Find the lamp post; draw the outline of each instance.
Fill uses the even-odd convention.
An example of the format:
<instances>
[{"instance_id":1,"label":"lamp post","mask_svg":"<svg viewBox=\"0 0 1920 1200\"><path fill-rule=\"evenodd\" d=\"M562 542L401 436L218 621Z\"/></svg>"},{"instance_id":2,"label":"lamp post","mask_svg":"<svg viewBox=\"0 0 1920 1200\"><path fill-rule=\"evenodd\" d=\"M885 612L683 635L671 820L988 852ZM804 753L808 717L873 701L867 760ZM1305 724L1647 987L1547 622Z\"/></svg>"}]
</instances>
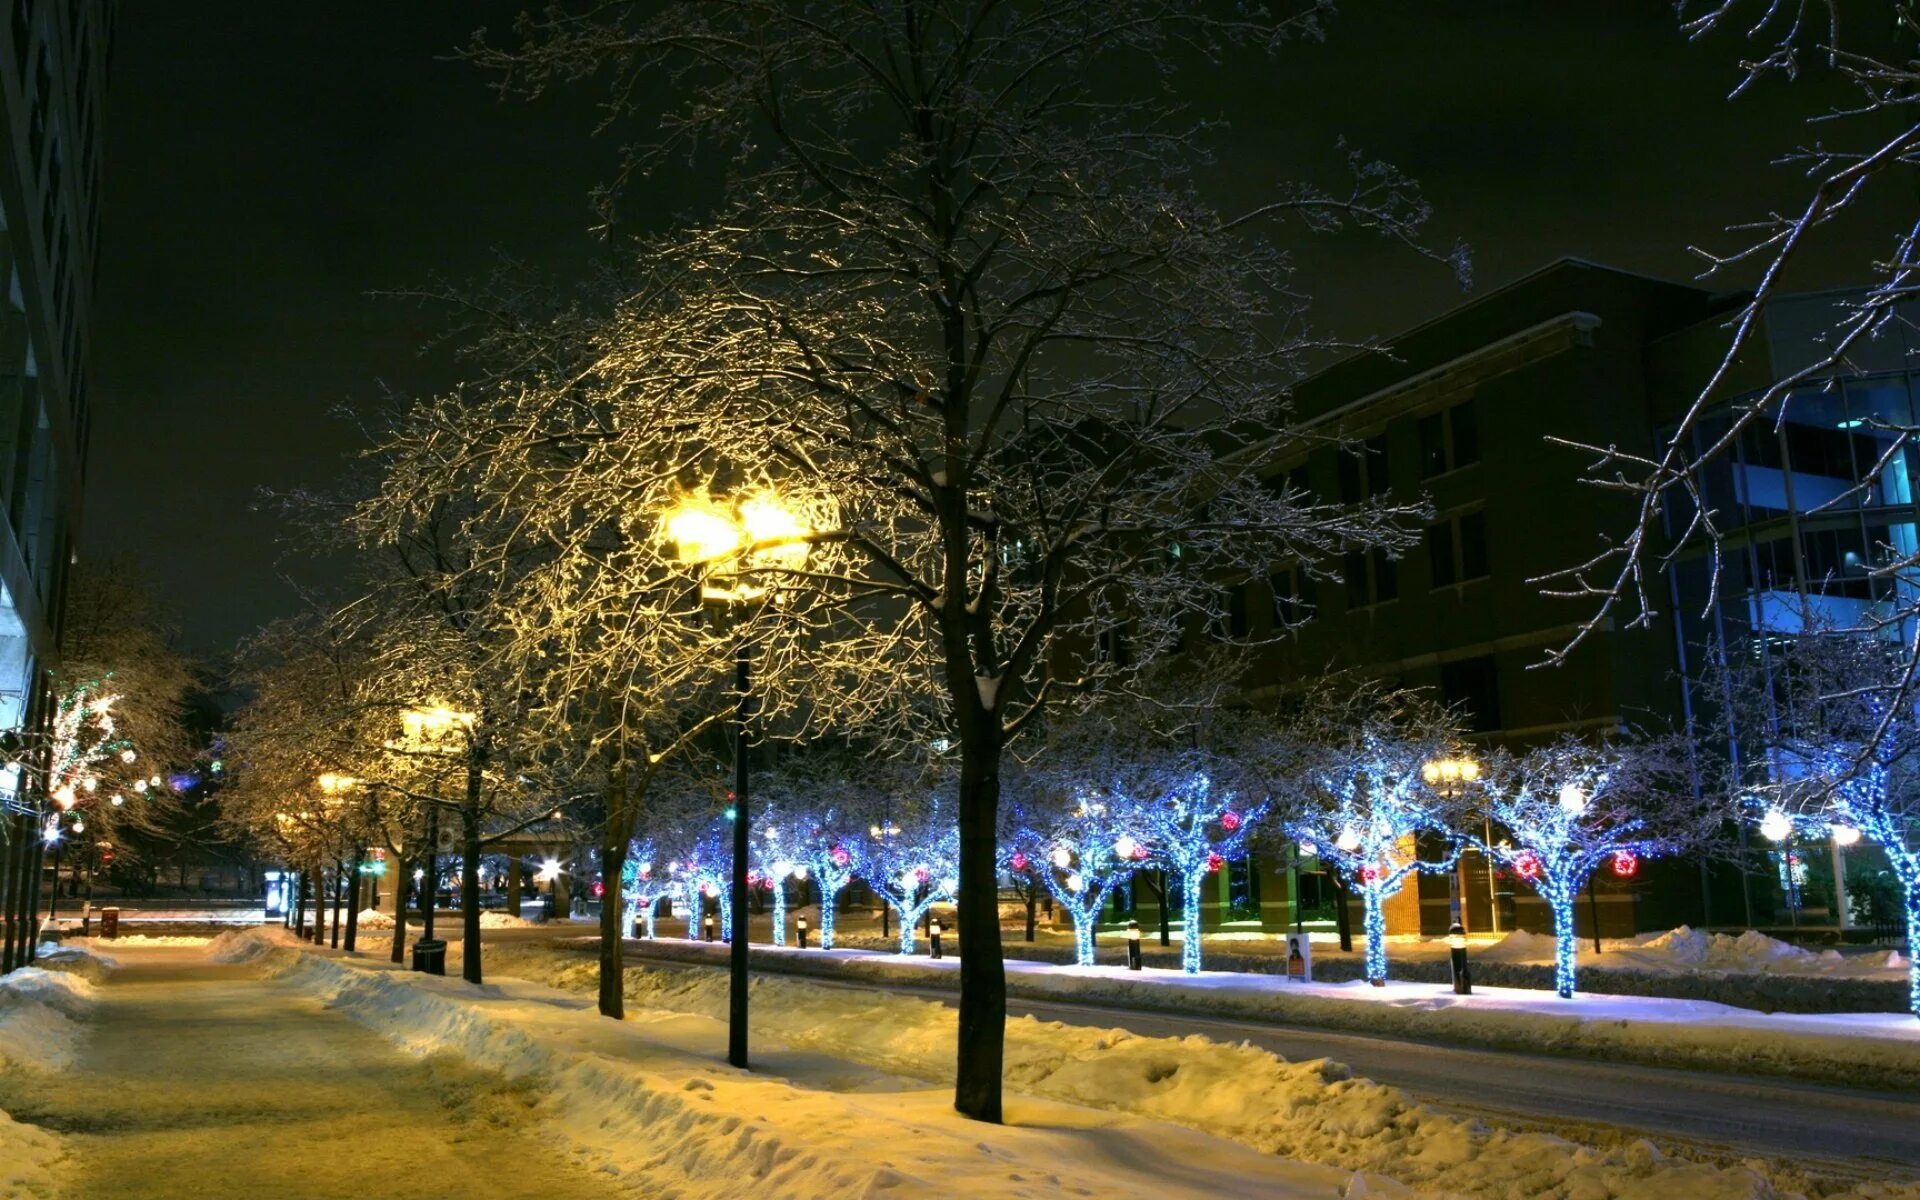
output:
<instances>
[{"instance_id":1,"label":"lamp post","mask_svg":"<svg viewBox=\"0 0 1920 1200\"><path fill-rule=\"evenodd\" d=\"M768 489L747 496L736 505L723 505L703 493L685 497L662 520L663 539L673 544L681 560L707 568L701 589L701 600L736 616L735 649L734 784L730 800L732 862L730 897L731 921L728 1062L739 1069L748 1067L748 910L750 727L754 713L749 645L743 630L745 610L767 599L768 587L753 580L752 572L799 567L807 557L807 529L801 517Z\"/></svg>"},{"instance_id":2,"label":"lamp post","mask_svg":"<svg viewBox=\"0 0 1920 1200\"><path fill-rule=\"evenodd\" d=\"M1422 765L1422 777L1427 786L1450 802L1456 800L1478 780L1480 765L1471 759L1463 757L1432 760ZM1449 874L1450 925L1462 925L1462 867ZM1487 872L1491 931L1500 932L1493 862L1490 855L1487 859ZM1488 819L1485 831L1489 841L1492 835Z\"/></svg>"},{"instance_id":3,"label":"lamp post","mask_svg":"<svg viewBox=\"0 0 1920 1200\"><path fill-rule=\"evenodd\" d=\"M435 974L444 974L444 945L435 939L435 916L438 899L438 872L439 804L430 802L420 883L423 903L422 936L415 948L418 952L422 944L428 946L425 955L416 954L416 969ZM461 752L458 748L436 749L449 730L459 726L471 733L474 714L452 710L441 704L407 710L402 716L406 745L413 750L451 754ZM466 952L470 959L476 952L475 945L467 945Z\"/></svg>"}]
</instances>

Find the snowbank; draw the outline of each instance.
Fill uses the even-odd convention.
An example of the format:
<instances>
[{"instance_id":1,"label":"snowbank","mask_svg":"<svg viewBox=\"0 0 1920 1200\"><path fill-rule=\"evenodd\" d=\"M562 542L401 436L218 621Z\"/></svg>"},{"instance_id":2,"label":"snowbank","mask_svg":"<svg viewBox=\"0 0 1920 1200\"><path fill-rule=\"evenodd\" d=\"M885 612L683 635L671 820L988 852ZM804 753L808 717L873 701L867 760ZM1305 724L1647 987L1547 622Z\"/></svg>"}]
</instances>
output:
<instances>
[{"instance_id":1,"label":"snowbank","mask_svg":"<svg viewBox=\"0 0 1920 1200\"><path fill-rule=\"evenodd\" d=\"M276 948L296 948L306 945L295 933L281 926L273 925L225 931L207 944L207 955L210 961L224 963L244 963L258 960Z\"/></svg>"},{"instance_id":2,"label":"snowbank","mask_svg":"<svg viewBox=\"0 0 1920 1200\"><path fill-rule=\"evenodd\" d=\"M1102 1031L1021 1017L1007 1022L1006 1080L1018 1091L1180 1124L1285 1157L1396 1180L1424 1194L1513 1197L1547 1196L1658 1200L1681 1196L1702 1200L1754 1200L1786 1194L1752 1165L1724 1167L1667 1159L1646 1141L1611 1150L1581 1145L1551 1135L1500 1130L1427 1108L1397 1090L1352 1077L1344 1066L1325 1060L1293 1064L1250 1044L1226 1045L1196 1036L1178 1039L1137 1036L1121 1029ZM776 1038L792 1046L935 1081L951 1078L955 1015L949 1007L925 1000L759 975L754 982L755 1036ZM721 972L642 968L628 970L624 991L639 1006L726 1019L728 982ZM494 971L516 973L577 992L593 991L597 967L560 947L521 944L490 951ZM1920 1185L1864 1194L1920 1198Z\"/></svg>"},{"instance_id":3,"label":"snowbank","mask_svg":"<svg viewBox=\"0 0 1920 1200\"><path fill-rule=\"evenodd\" d=\"M720 1031L710 1022L675 1017L658 1026L601 1021L572 997L523 983L494 983L483 989L284 948L257 934L246 939L274 979L308 993L415 1054L452 1053L481 1068L543 1083L533 1117L592 1160L599 1171L640 1194L697 1200L759 1195L805 1198L964 1194L986 1200L1050 1200L1066 1193L1130 1196L1209 1193L1221 1196L1292 1198L1405 1194L1353 1188L1353 1173L1284 1162L1178 1128L1127 1121L1037 1100L1014 1105L1009 1127L980 1126L953 1115L946 1093L849 1065L789 1057L791 1065L814 1073L806 1087L766 1074L737 1073L716 1062ZM755 1052L769 1058L779 1053L760 1041Z\"/></svg>"},{"instance_id":4,"label":"snowbank","mask_svg":"<svg viewBox=\"0 0 1920 1200\"><path fill-rule=\"evenodd\" d=\"M0 978L0 1065L37 1070L57 1070L71 1065L77 1056L84 1031L83 1020L91 1004L95 985L77 973L24 966Z\"/></svg>"},{"instance_id":5,"label":"snowbank","mask_svg":"<svg viewBox=\"0 0 1920 1200\"><path fill-rule=\"evenodd\" d=\"M516 928L529 926L534 923L508 913L487 910L483 910L480 915L481 928ZM391 930L394 924L391 914L369 908L360 911L357 917L357 927L362 930ZM410 910L408 920L409 929L417 933L419 926L418 915ZM456 916L451 919L458 922L460 918Z\"/></svg>"},{"instance_id":6,"label":"snowbank","mask_svg":"<svg viewBox=\"0 0 1920 1200\"><path fill-rule=\"evenodd\" d=\"M58 1136L36 1126L15 1121L4 1112L0 1112L0 1197L52 1197L55 1193L53 1170L63 1151Z\"/></svg>"}]
</instances>

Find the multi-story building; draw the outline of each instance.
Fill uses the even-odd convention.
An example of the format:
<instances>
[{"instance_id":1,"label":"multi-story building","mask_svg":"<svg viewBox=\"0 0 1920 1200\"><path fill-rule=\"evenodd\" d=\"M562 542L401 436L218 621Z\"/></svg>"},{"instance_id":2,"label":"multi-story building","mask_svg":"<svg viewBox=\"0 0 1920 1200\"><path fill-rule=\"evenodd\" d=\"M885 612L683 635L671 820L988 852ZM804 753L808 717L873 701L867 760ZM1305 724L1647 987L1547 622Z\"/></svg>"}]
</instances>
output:
<instances>
[{"instance_id":1,"label":"multi-story building","mask_svg":"<svg viewBox=\"0 0 1920 1200\"><path fill-rule=\"evenodd\" d=\"M103 102L115 17L112 0L12 0L0 54L0 276L0 442L0 555L0 729L32 725L45 716L47 668L56 663L64 588L78 521L90 427L88 392L89 331L99 230ZM22 860L39 841L28 832L8 840L6 911L18 918L27 912L37 865Z\"/></svg>"},{"instance_id":2,"label":"multi-story building","mask_svg":"<svg viewBox=\"0 0 1920 1200\"><path fill-rule=\"evenodd\" d=\"M1590 556L1632 519L1631 501L1579 481L1592 456L1564 443L1651 452L1699 392L1728 342L1725 320L1742 298L1565 259L1392 339L1392 353L1360 355L1306 380L1295 392L1299 420L1346 443L1315 449L1286 472L1289 483L1330 499L1428 498L1435 517L1408 553L1353 555L1313 576L1301 569L1238 583L1227 604L1228 635L1260 638L1304 616L1301 628L1266 651L1251 685L1256 696L1285 694L1294 678L1333 667L1432 692L1462 710L1478 743L1519 748L1564 733L1681 724L1689 709L1688 664L1709 632L1747 638L1805 597L1852 612L1880 600L1864 573L1877 547L1916 545L1913 474L1903 461L1876 486L1838 508L1830 503L1876 463L1888 436L1868 431L1866 416L1909 422L1920 338L1891 336L1855 359L1859 374L1796 399L1780 432L1756 427L1713 477L1734 563L1709 607L1703 551L1662 584L1661 613L1649 628L1603 627L1556 666L1547 661L1593 613L1593 600L1548 597L1538 580ZM1726 865L1691 861L1652 864L1633 880L1605 877L1579 917L1610 935L1679 923L1786 922L1765 885ZM1389 906L1390 926L1400 931L1444 932L1456 882L1470 931L1550 926L1543 903L1469 853L1453 879L1428 875ZM1764 335L1730 380L1722 411L1807 361L1840 296L1802 296L1773 305ZM1295 919L1295 880L1257 862L1222 877L1217 916L1274 926ZM1329 900L1309 872L1299 898L1309 913Z\"/></svg>"}]
</instances>

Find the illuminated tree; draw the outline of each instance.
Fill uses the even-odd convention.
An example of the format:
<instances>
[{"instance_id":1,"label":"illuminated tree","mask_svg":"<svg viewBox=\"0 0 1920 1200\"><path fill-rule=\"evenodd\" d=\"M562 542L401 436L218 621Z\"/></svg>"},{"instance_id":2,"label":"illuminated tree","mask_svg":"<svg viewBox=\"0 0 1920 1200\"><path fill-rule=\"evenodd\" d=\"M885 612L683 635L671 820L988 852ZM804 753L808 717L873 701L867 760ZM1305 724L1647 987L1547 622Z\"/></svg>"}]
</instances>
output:
<instances>
[{"instance_id":1,"label":"illuminated tree","mask_svg":"<svg viewBox=\"0 0 1920 1200\"><path fill-rule=\"evenodd\" d=\"M656 938L659 902L673 892L672 878L664 862L660 860L653 839L634 840L621 865L621 894L629 910L641 915L647 939Z\"/></svg>"},{"instance_id":2,"label":"illuminated tree","mask_svg":"<svg viewBox=\"0 0 1920 1200\"><path fill-rule=\"evenodd\" d=\"M916 924L937 904L953 901L957 893L958 834L949 815L931 797L916 807L903 803L892 823L872 827L855 860L858 875L898 916L898 953L910 956L916 949ZM970 926L965 936L974 936Z\"/></svg>"},{"instance_id":3,"label":"illuminated tree","mask_svg":"<svg viewBox=\"0 0 1920 1200\"><path fill-rule=\"evenodd\" d=\"M1030 799L1014 807L1018 824L1003 859L1011 873L1032 878L1043 885L1074 922L1076 963L1083 966L1095 963L1095 936L1102 911L1112 889L1125 883L1148 855L1145 844L1137 840L1142 824L1128 796L1101 791L1099 781L1088 781L1073 790Z\"/></svg>"},{"instance_id":4,"label":"illuminated tree","mask_svg":"<svg viewBox=\"0 0 1920 1200\"><path fill-rule=\"evenodd\" d=\"M1356 735L1328 751L1324 765L1310 773L1298 815L1284 823L1304 855L1318 856L1338 871L1343 882L1362 897L1366 941L1365 974L1369 984L1383 986L1387 976L1384 904L1420 872L1449 871L1460 849L1454 830L1462 818L1461 798L1444 796L1428 785L1423 774L1427 763L1449 756L1455 744L1450 726L1439 713L1417 703L1394 710L1383 708L1355 725ZM1448 848L1439 859L1421 860L1418 841L1422 834L1445 838Z\"/></svg>"},{"instance_id":5,"label":"illuminated tree","mask_svg":"<svg viewBox=\"0 0 1920 1200\"><path fill-rule=\"evenodd\" d=\"M613 112L668 135L634 167L665 166L676 149L721 145L734 155L726 186L700 220L637 244L633 283L601 328L597 370L556 378L547 393L593 417L592 438L628 442L698 428L706 461L745 479L771 478L819 508L811 560L784 583L821 599L818 635L835 644L859 692L912 693L920 704L874 703L904 747L950 738L959 764L958 868L963 929L956 1107L974 1118L999 1121L1005 997L997 918L999 777L1007 746L1063 691L1105 687L1176 646L1184 626L1221 615L1215 578L1409 545L1418 507L1330 505L1272 478L1327 431L1304 432L1284 396L1318 348L1283 237L1355 228L1415 250L1429 210L1412 183L1392 168L1352 154L1352 182L1333 189L1277 180L1251 211L1220 214L1193 184L1209 138L1166 93L1098 94L1092 83L1114 65L1273 49L1318 27L1324 4L1273 17L1255 9L1209 13L1156 0L992 0L876 6L855 0L747 0L721 7L686 1L535 15L522 23L523 47L473 52L519 90L597 75L615 80ZM672 113L634 111L654 79L674 80ZM1105 636L1129 650L1088 664L1069 651ZM623 472L598 481L617 495Z\"/></svg>"},{"instance_id":6,"label":"illuminated tree","mask_svg":"<svg viewBox=\"0 0 1920 1200\"><path fill-rule=\"evenodd\" d=\"M1575 899L1603 865L1626 878L1636 873L1642 860L1692 849L1715 831L1720 816L1686 788L1673 747L1661 742L1623 741L1594 744L1568 737L1514 758L1495 758L1479 782L1486 813L1506 835L1491 842L1472 837L1482 851L1535 887L1553 914L1556 941L1555 984L1560 997L1572 998L1576 983Z\"/></svg>"},{"instance_id":7,"label":"illuminated tree","mask_svg":"<svg viewBox=\"0 0 1920 1200\"><path fill-rule=\"evenodd\" d=\"M1902 890L1910 949L1920 931L1920 722L1910 690L1915 643L1848 629L1821 629L1809 622L1804 633L1769 640L1757 655L1730 671L1720 691L1731 698L1731 729L1748 771L1732 788L1739 818L1760 820L1760 832L1774 842L1788 843L1796 833L1829 838L1842 849L1865 840L1880 849ZM1909 996L1912 1012L1920 1014L1920 955L1910 955Z\"/></svg>"}]
</instances>

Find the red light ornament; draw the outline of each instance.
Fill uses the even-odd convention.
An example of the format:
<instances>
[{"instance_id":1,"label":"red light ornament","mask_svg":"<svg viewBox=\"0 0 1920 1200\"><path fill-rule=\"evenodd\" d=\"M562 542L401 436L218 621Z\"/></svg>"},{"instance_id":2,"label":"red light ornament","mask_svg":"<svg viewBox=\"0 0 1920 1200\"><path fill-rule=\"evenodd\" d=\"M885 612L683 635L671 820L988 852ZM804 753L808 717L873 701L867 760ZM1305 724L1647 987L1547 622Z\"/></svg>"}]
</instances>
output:
<instances>
[{"instance_id":1,"label":"red light ornament","mask_svg":"<svg viewBox=\"0 0 1920 1200\"><path fill-rule=\"evenodd\" d=\"M1010 858L1009 863L1013 870L1020 872L1026 871L1030 865L1030 859L1022 852L1016 851Z\"/></svg>"},{"instance_id":2,"label":"red light ornament","mask_svg":"<svg viewBox=\"0 0 1920 1200\"><path fill-rule=\"evenodd\" d=\"M1218 821L1222 829L1229 833L1236 831L1242 825L1242 818L1237 812L1229 810L1222 813Z\"/></svg>"},{"instance_id":3,"label":"red light ornament","mask_svg":"<svg viewBox=\"0 0 1920 1200\"><path fill-rule=\"evenodd\" d=\"M1524 853L1515 859L1513 865L1514 874L1522 880L1531 881L1537 879L1541 874L1541 864L1537 856L1531 853Z\"/></svg>"},{"instance_id":4,"label":"red light ornament","mask_svg":"<svg viewBox=\"0 0 1920 1200\"><path fill-rule=\"evenodd\" d=\"M1639 870L1639 857L1630 850L1622 850L1615 853L1612 860L1612 871L1619 878L1633 878Z\"/></svg>"},{"instance_id":5,"label":"red light ornament","mask_svg":"<svg viewBox=\"0 0 1920 1200\"><path fill-rule=\"evenodd\" d=\"M835 845L830 852L830 857L835 866L844 867L849 865L851 858L850 854L843 846Z\"/></svg>"},{"instance_id":6,"label":"red light ornament","mask_svg":"<svg viewBox=\"0 0 1920 1200\"><path fill-rule=\"evenodd\" d=\"M1207 868L1209 872L1218 872L1225 865L1225 861L1222 856L1217 853L1210 853L1207 860Z\"/></svg>"}]
</instances>

